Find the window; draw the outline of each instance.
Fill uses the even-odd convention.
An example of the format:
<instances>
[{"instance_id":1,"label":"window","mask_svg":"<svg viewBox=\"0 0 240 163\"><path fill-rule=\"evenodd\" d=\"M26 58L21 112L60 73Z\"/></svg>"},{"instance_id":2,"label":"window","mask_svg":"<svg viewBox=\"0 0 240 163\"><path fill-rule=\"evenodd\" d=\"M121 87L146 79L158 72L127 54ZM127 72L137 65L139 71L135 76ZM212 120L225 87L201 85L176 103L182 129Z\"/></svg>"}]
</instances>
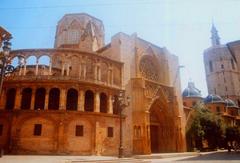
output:
<instances>
[{"instance_id":1,"label":"window","mask_svg":"<svg viewBox=\"0 0 240 163\"><path fill-rule=\"evenodd\" d=\"M76 125L75 136L83 136L83 125Z\"/></svg>"},{"instance_id":2,"label":"window","mask_svg":"<svg viewBox=\"0 0 240 163\"><path fill-rule=\"evenodd\" d=\"M233 59L231 59L231 63L232 69L235 69L235 65Z\"/></svg>"},{"instance_id":3,"label":"window","mask_svg":"<svg viewBox=\"0 0 240 163\"><path fill-rule=\"evenodd\" d=\"M224 65L222 63L221 68L222 69L224 69Z\"/></svg>"},{"instance_id":4,"label":"window","mask_svg":"<svg viewBox=\"0 0 240 163\"><path fill-rule=\"evenodd\" d=\"M227 87L225 87L225 91L228 91Z\"/></svg>"},{"instance_id":5,"label":"window","mask_svg":"<svg viewBox=\"0 0 240 163\"><path fill-rule=\"evenodd\" d=\"M34 127L34 136L41 136L42 130L42 124L35 124Z\"/></svg>"},{"instance_id":6,"label":"window","mask_svg":"<svg viewBox=\"0 0 240 163\"><path fill-rule=\"evenodd\" d=\"M210 72L213 72L213 68L212 61L209 61L209 66Z\"/></svg>"},{"instance_id":7,"label":"window","mask_svg":"<svg viewBox=\"0 0 240 163\"><path fill-rule=\"evenodd\" d=\"M220 110L220 107L218 106L217 105L216 110L219 114Z\"/></svg>"},{"instance_id":8,"label":"window","mask_svg":"<svg viewBox=\"0 0 240 163\"><path fill-rule=\"evenodd\" d=\"M113 127L108 127L107 132L107 136L109 137L113 137Z\"/></svg>"},{"instance_id":9,"label":"window","mask_svg":"<svg viewBox=\"0 0 240 163\"><path fill-rule=\"evenodd\" d=\"M4 125L0 124L0 136L4 135L3 134L3 126Z\"/></svg>"}]
</instances>

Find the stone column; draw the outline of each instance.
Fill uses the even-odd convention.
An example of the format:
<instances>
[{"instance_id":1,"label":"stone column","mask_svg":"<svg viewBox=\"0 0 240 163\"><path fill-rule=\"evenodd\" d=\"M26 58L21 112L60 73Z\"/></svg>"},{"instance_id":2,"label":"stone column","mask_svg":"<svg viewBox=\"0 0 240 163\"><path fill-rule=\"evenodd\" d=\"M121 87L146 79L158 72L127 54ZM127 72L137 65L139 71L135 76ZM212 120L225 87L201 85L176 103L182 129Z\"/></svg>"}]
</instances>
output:
<instances>
[{"instance_id":1,"label":"stone column","mask_svg":"<svg viewBox=\"0 0 240 163\"><path fill-rule=\"evenodd\" d=\"M65 65L62 65L61 75L64 76L64 69Z\"/></svg>"},{"instance_id":2,"label":"stone column","mask_svg":"<svg viewBox=\"0 0 240 163\"><path fill-rule=\"evenodd\" d=\"M86 75L87 67L86 63L83 63L83 79L86 79Z\"/></svg>"},{"instance_id":3,"label":"stone column","mask_svg":"<svg viewBox=\"0 0 240 163\"><path fill-rule=\"evenodd\" d=\"M48 110L49 96L50 89L46 89L45 99L44 110Z\"/></svg>"},{"instance_id":4,"label":"stone column","mask_svg":"<svg viewBox=\"0 0 240 163\"><path fill-rule=\"evenodd\" d=\"M82 67L81 69L82 65L82 62L80 62L79 69L79 79L81 79L82 75Z\"/></svg>"},{"instance_id":5,"label":"stone column","mask_svg":"<svg viewBox=\"0 0 240 163\"><path fill-rule=\"evenodd\" d=\"M94 112L100 112L100 97L99 92L96 92L94 96Z\"/></svg>"},{"instance_id":6,"label":"stone column","mask_svg":"<svg viewBox=\"0 0 240 163\"><path fill-rule=\"evenodd\" d=\"M98 80L101 81L101 69L99 64L98 66L98 70L97 68L98 72Z\"/></svg>"},{"instance_id":7,"label":"stone column","mask_svg":"<svg viewBox=\"0 0 240 163\"><path fill-rule=\"evenodd\" d=\"M17 88L16 91L15 102L14 109L20 109L21 105L20 107L21 103L22 96L21 92L21 88Z\"/></svg>"},{"instance_id":8,"label":"stone column","mask_svg":"<svg viewBox=\"0 0 240 163\"><path fill-rule=\"evenodd\" d=\"M67 68L67 76L69 76L70 70L70 65L68 63Z\"/></svg>"},{"instance_id":9,"label":"stone column","mask_svg":"<svg viewBox=\"0 0 240 163\"><path fill-rule=\"evenodd\" d=\"M108 98L108 109L107 113L112 114L113 114L113 106L112 95L109 95Z\"/></svg>"},{"instance_id":10,"label":"stone column","mask_svg":"<svg viewBox=\"0 0 240 163\"><path fill-rule=\"evenodd\" d=\"M39 63L37 58L36 64L35 75L38 75L38 65Z\"/></svg>"},{"instance_id":11,"label":"stone column","mask_svg":"<svg viewBox=\"0 0 240 163\"><path fill-rule=\"evenodd\" d=\"M97 71L98 66L96 65L94 65L94 80L97 80L98 73L97 75L98 72Z\"/></svg>"},{"instance_id":12,"label":"stone column","mask_svg":"<svg viewBox=\"0 0 240 163\"><path fill-rule=\"evenodd\" d=\"M31 105L30 109L33 110L34 110L35 101L35 97L36 89L34 89L36 88L32 89L31 101Z\"/></svg>"},{"instance_id":13,"label":"stone column","mask_svg":"<svg viewBox=\"0 0 240 163\"><path fill-rule=\"evenodd\" d=\"M66 110L66 92L65 88L62 88L60 91L60 108L58 109L62 110Z\"/></svg>"},{"instance_id":14,"label":"stone column","mask_svg":"<svg viewBox=\"0 0 240 163\"><path fill-rule=\"evenodd\" d=\"M108 70L110 71L109 74L110 74L109 77L110 82L109 82L111 86L113 83L113 70L112 69Z\"/></svg>"},{"instance_id":15,"label":"stone column","mask_svg":"<svg viewBox=\"0 0 240 163\"><path fill-rule=\"evenodd\" d=\"M27 67L26 62L25 60L24 68L23 75L26 75L26 65Z\"/></svg>"},{"instance_id":16,"label":"stone column","mask_svg":"<svg viewBox=\"0 0 240 163\"><path fill-rule=\"evenodd\" d=\"M21 76L22 74L22 67L20 65L19 70L19 74L17 75Z\"/></svg>"},{"instance_id":17,"label":"stone column","mask_svg":"<svg viewBox=\"0 0 240 163\"><path fill-rule=\"evenodd\" d=\"M49 75L52 75L52 63L50 59L49 68Z\"/></svg>"},{"instance_id":18,"label":"stone column","mask_svg":"<svg viewBox=\"0 0 240 163\"><path fill-rule=\"evenodd\" d=\"M84 111L85 95L85 92L82 90L79 91L78 102L78 111Z\"/></svg>"}]
</instances>

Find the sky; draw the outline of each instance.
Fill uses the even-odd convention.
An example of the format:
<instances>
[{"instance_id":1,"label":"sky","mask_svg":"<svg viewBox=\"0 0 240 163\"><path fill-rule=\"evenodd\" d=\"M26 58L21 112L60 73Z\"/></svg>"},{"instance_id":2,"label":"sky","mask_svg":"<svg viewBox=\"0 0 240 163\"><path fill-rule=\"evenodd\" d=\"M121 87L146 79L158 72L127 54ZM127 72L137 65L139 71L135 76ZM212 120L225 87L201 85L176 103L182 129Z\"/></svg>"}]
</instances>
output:
<instances>
[{"instance_id":1,"label":"sky","mask_svg":"<svg viewBox=\"0 0 240 163\"><path fill-rule=\"evenodd\" d=\"M119 32L123 32L130 35L136 33L141 38L161 47L165 47L173 54L178 55L180 64L184 66L181 70L181 81L182 89L186 88L188 82L193 81L196 87L201 90L203 96L207 96L207 90L203 60L203 51L211 46L210 32L213 21L218 31L221 39L221 43L225 44L232 41L239 40L240 36L240 0L148 0L1 0L0 7L0 26L4 27L13 35L12 44L12 49L43 48L52 48L54 44L54 40L57 23L65 13L87 13L102 20L105 28L105 44L109 43L112 36Z\"/></svg>"}]
</instances>

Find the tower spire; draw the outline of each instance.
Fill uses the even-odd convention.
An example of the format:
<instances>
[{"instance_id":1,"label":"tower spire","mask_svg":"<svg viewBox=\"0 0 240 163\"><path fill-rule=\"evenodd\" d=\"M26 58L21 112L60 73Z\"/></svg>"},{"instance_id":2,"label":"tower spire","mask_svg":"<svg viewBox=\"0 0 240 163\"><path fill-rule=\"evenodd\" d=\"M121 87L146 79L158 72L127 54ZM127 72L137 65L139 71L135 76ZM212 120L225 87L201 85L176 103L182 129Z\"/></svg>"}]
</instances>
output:
<instances>
[{"instance_id":1,"label":"tower spire","mask_svg":"<svg viewBox=\"0 0 240 163\"><path fill-rule=\"evenodd\" d=\"M213 46L220 45L220 38L218 34L218 32L214 24L215 23L212 23L211 34L212 47Z\"/></svg>"}]
</instances>

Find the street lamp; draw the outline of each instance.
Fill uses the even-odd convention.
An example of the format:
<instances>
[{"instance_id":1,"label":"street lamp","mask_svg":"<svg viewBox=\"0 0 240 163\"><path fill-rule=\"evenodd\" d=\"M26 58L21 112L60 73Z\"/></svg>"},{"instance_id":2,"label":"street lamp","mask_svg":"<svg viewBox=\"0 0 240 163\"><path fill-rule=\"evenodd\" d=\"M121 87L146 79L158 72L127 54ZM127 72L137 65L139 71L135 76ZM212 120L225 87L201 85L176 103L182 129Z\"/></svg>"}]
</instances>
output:
<instances>
[{"instance_id":1,"label":"street lamp","mask_svg":"<svg viewBox=\"0 0 240 163\"><path fill-rule=\"evenodd\" d=\"M126 96L128 97L125 97L125 93L124 91L120 91L117 101L118 106L120 113L119 111L120 125L120 138L119 149L119 153L118 157L121 158L123 157L123 150L124 152L123 145L123 138L122 123L123 114L122 113L124 109L130 105L130 97Z\"/></svg>"},{"instance_id":2,"label":"street lamp","mask_svg":"<svg viewBox=\"0 0 240 163\"><path fill-rule=\"evenodd\" d=\"M3 80L4 76L15 71L18 67L14 68L14 66L10 64L10 58L11 44L9 40L9 39L5 40L3 42L2 52L1 50L0 54L0 95L2 90ZM19 65L22 65L22 61L23 57L18 56L19 60Z\"/></svg>"}]
</instances>

